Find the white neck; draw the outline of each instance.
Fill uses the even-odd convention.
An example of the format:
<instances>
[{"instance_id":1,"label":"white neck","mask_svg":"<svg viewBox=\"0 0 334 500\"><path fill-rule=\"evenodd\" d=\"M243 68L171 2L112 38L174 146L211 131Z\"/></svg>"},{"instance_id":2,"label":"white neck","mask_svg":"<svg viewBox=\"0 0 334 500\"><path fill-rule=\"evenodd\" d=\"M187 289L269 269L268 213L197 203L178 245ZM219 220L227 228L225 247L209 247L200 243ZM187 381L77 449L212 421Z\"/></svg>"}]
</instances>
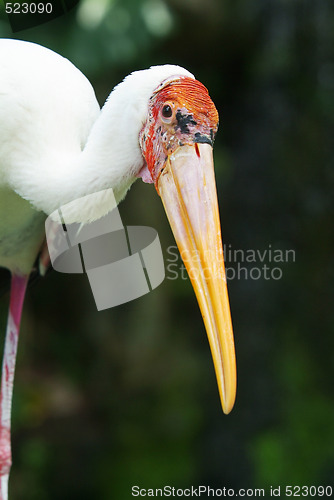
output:
<instances>
[{"instance_id":1,"label":"white neck","mask_svg":"<svg viewBox=\"0 0 334 500\"><path fill-rule=\"evenodd\" d=\"M49 214L68 202L108 188L113 188L117 204L121 201L132 184L145 161L139 145L139 133L147 117L149 99L161 82L167 78L177 75L193 76L183 68L167 65L154 67L147 70L135 72L130 75L113 90L94 122L83 147L77 139L73 148L73 141L62 148L54 141L49 157L48 165L32 165L26 174L26 165L20 168L16 180L13 175L11 184L20 195L30 201L35 208ZM105 195L93 206L87 207L85 203L76 205L69 222L87 222L101 217L113 208L112 200Z\"/></svg>"}]
</instances>

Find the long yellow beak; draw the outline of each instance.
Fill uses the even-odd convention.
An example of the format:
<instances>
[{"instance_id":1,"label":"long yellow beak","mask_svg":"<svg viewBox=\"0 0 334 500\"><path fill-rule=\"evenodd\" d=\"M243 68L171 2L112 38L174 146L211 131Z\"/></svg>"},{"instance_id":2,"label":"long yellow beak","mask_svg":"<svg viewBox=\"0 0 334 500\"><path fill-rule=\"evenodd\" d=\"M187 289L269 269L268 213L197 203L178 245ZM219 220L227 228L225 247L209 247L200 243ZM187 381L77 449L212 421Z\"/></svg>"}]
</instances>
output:
<instances>
[{"instance_id":1,"label":"long yellow beak","mask_svg":"<svg viewBox=\"0 0 334 500\"><path fill-rule=\"evenodd\" d=\"M236 392L236 367L233 334L226 281L219 215L213 163L212 147L208 144L195 144L194 146L186 145L180 147L167 158L165 167L158 180L158 189L182 258L192 283L197 298L204 322L208 337L213 359L223 411L227 414L232 410L234 404Z\"/></svg>"}]
</instances>

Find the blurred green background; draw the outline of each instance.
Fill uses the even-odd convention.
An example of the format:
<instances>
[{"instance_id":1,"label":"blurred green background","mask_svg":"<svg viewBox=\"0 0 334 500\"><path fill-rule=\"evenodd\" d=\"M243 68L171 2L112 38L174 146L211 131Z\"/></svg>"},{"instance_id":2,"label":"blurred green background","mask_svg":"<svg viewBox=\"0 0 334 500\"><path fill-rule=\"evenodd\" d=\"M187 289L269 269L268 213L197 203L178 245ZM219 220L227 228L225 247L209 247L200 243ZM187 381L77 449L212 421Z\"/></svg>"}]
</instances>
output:
<instances>
[{"instance_id":1,"label":"blurred green background","mask_svg":"<svg viewBox=\"0 0 334 500\"><path fill-rule=\"evenodd\" d=\"M51 22L13 35L3 11L0 23L0 37L13 37L40 43L71 59L92 82L101 106L114 85L130 72L156 64L172 63L184 66L207 86L220 114L220 127L215 146L216 173L224 243L231 250L294 250L296 259L275 263L266 255L264 262L226 262L230 275L229 290L238 364L238 390L235 408L229 416L223 416L204 327L189 280L175 277L167 266L167 279L154 292L126 305L97 313L86 277L53 273L29 291L24 310L17 366L13 408L13 466L10 479L11 500L130 499L132 484L151 489L168 485L180 488L203 484L215 488L267 488L288 485L334 485L334 317L333 313L334 61L334 3L330 0L271 0L255 2L240 0L82 0L75 10ZM174 242L160 201L153 187L138 181L119 208L125 225L150 225L158 230L168 267L171 257L167 250ZM280 268L281 279L250 279L251 268L264 266ZM0 302L1 331L5 330L7 295ZM240 265L246 268L238 279L234 277ZM182 274L179 258L172 268Z\"/></svg>"}]
</instances>

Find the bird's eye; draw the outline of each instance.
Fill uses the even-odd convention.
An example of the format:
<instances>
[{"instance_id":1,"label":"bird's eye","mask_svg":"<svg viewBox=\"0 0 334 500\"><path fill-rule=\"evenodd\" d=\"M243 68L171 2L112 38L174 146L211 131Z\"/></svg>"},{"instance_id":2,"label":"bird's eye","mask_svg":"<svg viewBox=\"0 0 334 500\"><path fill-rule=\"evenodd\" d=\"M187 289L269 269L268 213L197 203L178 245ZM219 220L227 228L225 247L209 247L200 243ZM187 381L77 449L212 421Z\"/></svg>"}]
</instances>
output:
<instances>
[{"instance_id":1,"label":"bird's eye","mask_svg":"<svg viewBox=\"0 0 334 500\"><path fill-rule=\"evenodd\" d=\"M172 115L172 109L170 105L165 105L163 108L163 109L162 113L165 118L170 118Z\"/></svg>"},{"instance_id":2,"label":"bird's eye","mask_svg":"<svg viewBox=\"0 0 334 500\"><path fill-rule=\"evenodd\" d=\"M162 112L161 111L162 116L165 120L169 122L173 115L173 109L172 104L167 103L163 105Z\"/></svg>"}]
</instances>

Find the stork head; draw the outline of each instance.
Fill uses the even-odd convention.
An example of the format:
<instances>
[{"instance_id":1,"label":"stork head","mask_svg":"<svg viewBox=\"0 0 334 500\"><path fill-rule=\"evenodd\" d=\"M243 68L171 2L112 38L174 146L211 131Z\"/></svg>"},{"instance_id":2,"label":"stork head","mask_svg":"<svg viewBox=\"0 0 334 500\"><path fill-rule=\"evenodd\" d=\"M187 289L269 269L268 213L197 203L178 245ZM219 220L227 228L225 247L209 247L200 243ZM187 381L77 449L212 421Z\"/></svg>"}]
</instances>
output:
<instances>
[{"instance_id":1,"label":"stork head","mask_svg":"<svg viewBox=\"0 0 334 500\"><path fill-rule=\"evenodd\" d=\"M141 147L144 154L151 177L158 191L158 180L165 167L166 158L174 153L178 148L186 145L195 146L196 155L200 156L199 149L195 144L208 144L212 147L218 127L218 113L206 89L203 84L191 77L186 76L170 77L162 82L150 98L148 115L145 125L140 134Z\"/></svg>"},{"instance_id":2,"label":"stork head","mask_svg":"<svg viewBox=\"0 0 334 500\"><path fill-rule=\"evenodd\" d=\"M213 167L212 147L218 126L218 114L206 88L190 74L168 76L156 87L150 97L147 117L140 133L140 144L146 163L139 175L147 182L154 182L157 191L161 198L181 255L186 267L197 297L207 332L214 363L223 410L226 414L230 412L234 404L236 388L236 372L233 336L226 282L217 197Z\"/></svg>"}]
</instances>

